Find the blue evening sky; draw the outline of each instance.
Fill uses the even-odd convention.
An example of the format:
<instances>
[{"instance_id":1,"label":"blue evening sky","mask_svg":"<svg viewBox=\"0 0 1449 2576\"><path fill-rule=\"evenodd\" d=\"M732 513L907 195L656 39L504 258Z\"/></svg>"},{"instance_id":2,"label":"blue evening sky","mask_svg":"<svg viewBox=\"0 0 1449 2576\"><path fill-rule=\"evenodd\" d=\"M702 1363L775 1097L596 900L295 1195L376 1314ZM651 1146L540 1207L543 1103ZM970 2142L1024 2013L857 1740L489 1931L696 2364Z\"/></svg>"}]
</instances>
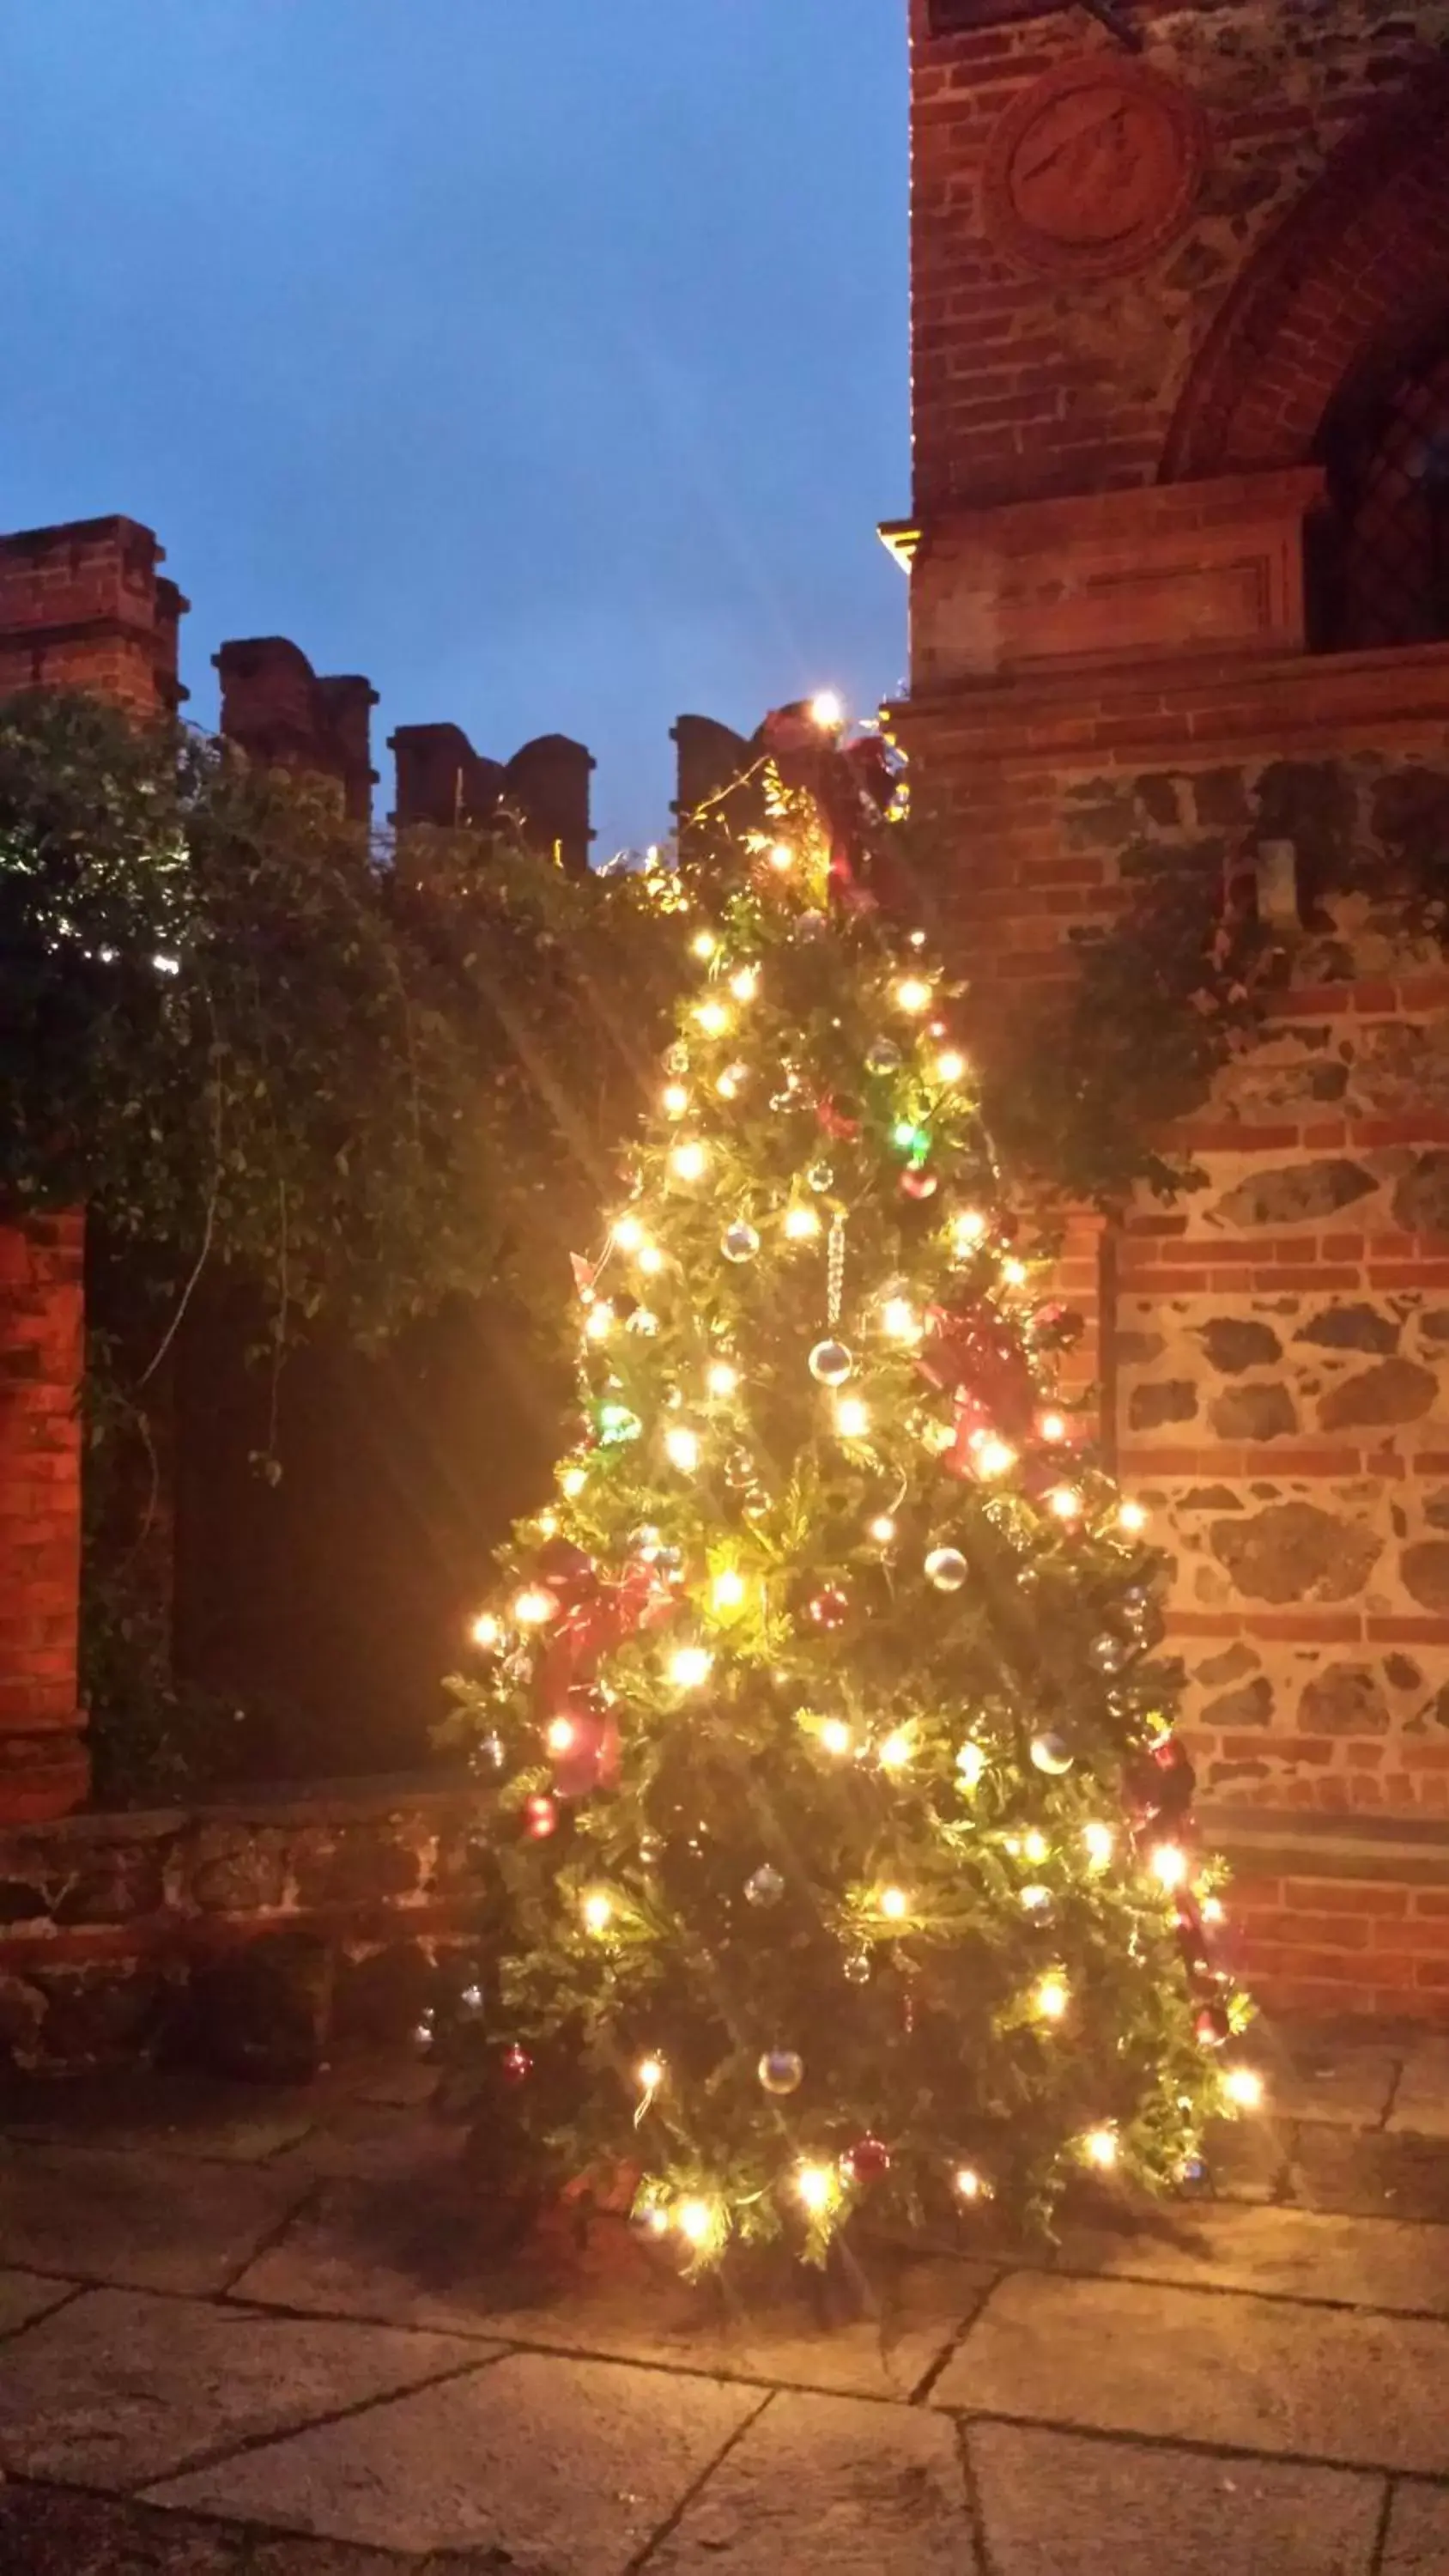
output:
<instances>
[{"instance_id":1,"label":"blue evening sky","mask_svg":"<svg viewBox=\"0 0 1449 2576\"><path fill-rule=\"evenodd\" d=\"M284 632L324 671L365 670L379 690L374 755L391 802L384 735L399 722L453 719L494 757L555 728L591 743L600 851L667 830L674 714L697 709L748 729L767 706L830 682L867 711L903 672L904 585L873 527L908 508L905 0L2 0L0 25L6 147L0 172L1 525L11 529L120 510L156 528L193 611L183 630L184 674L203 722L216 713L211 654L223 637Z\"/></svg>"}]
</instances>

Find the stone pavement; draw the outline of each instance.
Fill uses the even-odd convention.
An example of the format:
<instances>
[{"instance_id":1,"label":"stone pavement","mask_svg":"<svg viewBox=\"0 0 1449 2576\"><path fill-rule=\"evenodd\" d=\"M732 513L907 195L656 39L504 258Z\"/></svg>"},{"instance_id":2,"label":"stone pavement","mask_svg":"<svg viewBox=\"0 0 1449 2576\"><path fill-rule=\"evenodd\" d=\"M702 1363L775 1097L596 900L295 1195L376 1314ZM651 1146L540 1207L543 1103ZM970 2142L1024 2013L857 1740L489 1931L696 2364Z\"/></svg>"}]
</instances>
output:
<instances>
[{"instance_id":1,"label":"stone pavement","mask_svg":"<svg viewBox=\"0 0 1449 2576\"><path fill-rule=\"evenodd\" d=\"M963 2237L953 2248L878 2248L864 2258L871 2313L831 2323L805 2284L776 2281L744 2303L685 2288L617 2222L598 2222L587 2246L544 2240L508 2263L491 2256L455 2130L431 2113L426 2069L354 2065L298 2095L228 2090L159 2077L10 2090L0 2120L0 2576L705 2576L1212 2576L1449 2576L1449 2038L1281 2031L1273 2035L1273 2116L1227 2134L1213 2162L1212 2193L1146 2219L1108 2201L1049 2258Z\"/></svg>"}]
</instances>

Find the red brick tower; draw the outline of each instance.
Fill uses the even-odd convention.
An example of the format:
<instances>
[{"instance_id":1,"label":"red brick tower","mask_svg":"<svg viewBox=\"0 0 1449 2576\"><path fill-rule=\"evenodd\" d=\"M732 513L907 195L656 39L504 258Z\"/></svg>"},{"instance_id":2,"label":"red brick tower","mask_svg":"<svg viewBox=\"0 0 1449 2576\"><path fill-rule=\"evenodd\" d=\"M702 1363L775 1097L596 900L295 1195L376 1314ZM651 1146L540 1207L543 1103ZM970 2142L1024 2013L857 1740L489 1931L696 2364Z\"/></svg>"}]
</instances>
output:
<instances>
[{"instance_id":1,"label":"red brick tower","mask_svg":"<svg viewBox=\"0 0 1449 2576\"><path fill-rule=\"evenodd\" d=\"M1040 0L912 0L914 516L889 532L912 578L912 685L898 727L930 790L962 819L957 917L983 992L1001 1002L1070 968L1068 933L1119 905L1129 843L1214 871L1244 859L1287 896L1294 976L1263 1042L1186 1135L1209 1185L1175 1210L1131 1209L1102 1278L1118 1460L1174 1560L1173 1641L1191 1670L1190 1727L1207 1791L1260 1876L1247 1891L1248 1965L1280 2000L1443 2009L1449 1983L1449 1082L1449 974L1375 887L1411 840L1449 836L1449 0L1370 12L1353 0L1131 0L1074 8ZM1294 880L1331 886L1326 906L1294 908Z\"/></svg>"}]
</instances>

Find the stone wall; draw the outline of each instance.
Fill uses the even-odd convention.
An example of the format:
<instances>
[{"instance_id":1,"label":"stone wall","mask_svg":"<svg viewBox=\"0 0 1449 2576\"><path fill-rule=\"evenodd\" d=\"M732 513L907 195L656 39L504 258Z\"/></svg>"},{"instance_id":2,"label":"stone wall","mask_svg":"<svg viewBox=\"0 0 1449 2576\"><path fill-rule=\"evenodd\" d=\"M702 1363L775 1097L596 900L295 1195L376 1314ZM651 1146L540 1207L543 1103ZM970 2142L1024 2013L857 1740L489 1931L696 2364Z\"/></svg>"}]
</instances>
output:
<instances>
[{"instance_id":1,"label":"stone wall","mask_svg":"<svg viewBox=\"0 0 1449 2576\"><path fill-rule=\"evenodd\" d=\"M477 1847L483 1804L471 1790L384 1783L284 1800L266 1795L207 1808L68 1817L38 1828L0 1831L0 2052L22 2068L56 2071L144 2056L195 2056L227 2072L305 2076L333 2038L396 2038L417 2023L439 1954L469 1942L481 1898Z\"/></svg>"}]
</instances>

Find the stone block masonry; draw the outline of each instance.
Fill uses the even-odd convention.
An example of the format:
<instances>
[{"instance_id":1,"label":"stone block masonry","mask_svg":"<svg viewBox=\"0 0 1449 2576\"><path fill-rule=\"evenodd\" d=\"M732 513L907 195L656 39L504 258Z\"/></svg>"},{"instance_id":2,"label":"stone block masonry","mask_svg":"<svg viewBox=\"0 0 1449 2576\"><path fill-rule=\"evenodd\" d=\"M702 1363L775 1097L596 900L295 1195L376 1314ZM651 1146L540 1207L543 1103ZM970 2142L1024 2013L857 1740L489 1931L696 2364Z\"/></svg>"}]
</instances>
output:
<instances>
[{"instance_id":1,"label":"stone block masonry","mask_svg":"<svg viewBox=\"0 0 1449 2576\"><path fill-rule=\"evenodd\" d=\"M477 1841L484 1809L469 1789L370 1782L285 1798L266 1793L214 1807L84 1816L0 1832L0 2053L22 2068L59 2072L151 2055L196 2057L222 2072L278 2077L311 2074L333 2038L404 2038L430 1997L437 1959L474 1936L484 1882Z\"/></svg>"},{"instance_id":2,"label":"stone block masonry","mask_svg":"<svg viewBox=\"0 0 1449 2576\"><path fill-rule=\"evenodd\" d=\"M1286 894L1288 974L1261 1039L1175 1139L1206 1179L1181 1203L1121 1209L1095 1301L1107 1439L1126 1484L1148 1502L1171 1565L1170 1642L1188 1669L1186 1728L1217 1829L1245 1856L1244 1964L1268 2000L1443 2014L1449 2000L1449 1162L1449 969L1402 885L1449 846L1449 605L1402 579L1434 542L1420 519L1437 422L1426 387L1439 384L1449 203L1449 5L1138 0L1121 11L1139 55L1077 13L1012 0L912 0L914 515L885 532L911 574L911 695L895 716L923 798L968 852L947 891L963 965L977 978L979 1047L1007 1048L1025 997L1074 973L1073 937L1120 914L1141 868L1183 870L1218 886L1243 866Z\"/></svg>"}]
</instances>

